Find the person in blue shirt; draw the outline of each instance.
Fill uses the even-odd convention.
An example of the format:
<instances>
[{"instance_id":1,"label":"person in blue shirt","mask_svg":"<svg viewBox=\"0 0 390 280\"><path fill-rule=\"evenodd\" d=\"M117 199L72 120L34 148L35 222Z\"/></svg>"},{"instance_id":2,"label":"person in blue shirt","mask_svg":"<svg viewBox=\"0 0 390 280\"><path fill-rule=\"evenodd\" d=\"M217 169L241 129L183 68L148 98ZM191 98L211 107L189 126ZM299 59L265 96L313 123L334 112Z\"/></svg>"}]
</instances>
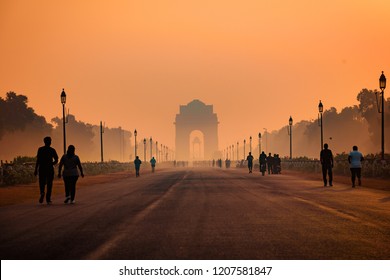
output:
<instances>
[{"instance_id":1,"label":"person in blue shirt","mask_svg":"<svg viewBox=\"0 0 390 280\"><path fill-rule=\"evenodd\" d=\"M362 162L364 159L362 154L358 151L358 147L357 146L353 146L353 151L351 151L348 157L348 161L350 165L351 174L352 186L354 189L355 187L355 182L356 176L358 179L358 185L361 186L361 174Z\"/></svg>"},{"instance_id":2,"label":"person in blue shirt","mask_svg":"<svg viewBox=\"0 0 390 280\"><path fill-rule=\"evenodd\" d=\"M251 154L251 153L250 151L247 157L247 158L249 173L252 173L253 164L253 160L254 158Z\"/></svg>"},{"instance_id":3,"label":"person in blue shirt","mask_svg":"<svg viewBox=\"0 0 390 280\"><path fill-rule=\"evenodd\" d=\"M152 159L150 161L152 169L152 173L153 172L155 171L156 161L156 160L153 156Z\"/></svg>"},{"instance_id":4,"label":"person in blue shirt","mask_svg":"<svg viewBox=\"0 0 390 280\"><path fill-rule=\"evenodd\" d=\"M136 177L139 177L140 175L139 170L140 172L140 166L142 163L138 156L137 155L135 161L134 159L134 164L136 172Z\"/></svg>"}]
</instances>

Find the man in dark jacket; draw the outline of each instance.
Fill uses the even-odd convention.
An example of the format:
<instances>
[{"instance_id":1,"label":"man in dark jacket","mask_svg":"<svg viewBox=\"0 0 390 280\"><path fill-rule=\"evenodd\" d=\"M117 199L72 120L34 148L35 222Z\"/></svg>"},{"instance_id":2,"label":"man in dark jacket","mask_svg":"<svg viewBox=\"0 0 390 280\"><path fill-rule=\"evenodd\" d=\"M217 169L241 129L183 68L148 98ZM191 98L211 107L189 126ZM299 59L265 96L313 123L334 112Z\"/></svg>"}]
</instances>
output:
<instances>
[{"instance_id":1,"label":"man in dark jacket","mask_svg":"<svg viewBox=\"0 0 390 280\"><path fill-rule=\"evenodd\" d=\"M39 203L43 203L45 195L45 187L47 184L46 195L46 200L47 204L51 204L51 198L52 188L54 176L54 167L58 162L58 156L55 149L51 147L51 137L45 137L43 141L45 145L39 148L37 153L37 157L34 174L36 177L39 173L39 178L40 194Z\"/></svg>"},{"instance_id":2,"label":"man in dark jacket","mask_svg":"<svg viewBox=\"0 0 390 280\"><path fill-rule=\"evenodd\" d=\"M334 164L333 159L332 151L329 149L328 148L328 144L325 143L324 145L324 149L320 152L320 161L322 166L322 170L324 185L326 188L327 184L327 175L328 173L329 181L329 186L333 186L332 181L333 181L333 177L332 170Z\"/></svg>"},{"instance_id":3,"label":"man in dark jacket","mask_svg":"<svg viewBox=\"0 0 390 280\"><path fill-rule=\"evenodd\" d=\"M138 156L137 155L135 161L134 159L134 164L136 172L136 177L139 177L140 175L139 170L140 172L140 166L142 163Z\"/></svg>"}]
</instances>

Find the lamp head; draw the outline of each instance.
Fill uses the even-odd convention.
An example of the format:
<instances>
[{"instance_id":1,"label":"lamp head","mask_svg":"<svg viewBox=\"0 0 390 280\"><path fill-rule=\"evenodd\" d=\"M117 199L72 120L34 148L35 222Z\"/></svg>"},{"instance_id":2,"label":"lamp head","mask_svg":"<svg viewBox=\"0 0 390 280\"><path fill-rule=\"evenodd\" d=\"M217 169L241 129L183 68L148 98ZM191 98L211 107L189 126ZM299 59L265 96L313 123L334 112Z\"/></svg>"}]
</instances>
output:
<instances>
[{"instance_id":1,"label":"lamp head","mask_svg":"<svg viewBox=\"0 0 390 280\"><path fill-rule=\"evenodd\" d=\"M319 112L322 113L323 111L323 105L320 99L320 102L318 106Z\"/></svg>"},{"instance_id":2,"label":"lamp head","mask_svg":"<svg viewBox=\"0 0 390 280\"><path fill-rule=\"evenodd\" d=\"M64 104L66 103L66 94L63 88L61 95L61 103Z\"/></svg>"},{"instance_id":3,"label":"lamp head","mask_svg":"<svg viewBox=\"0 0 390 280\"><path fill-rule=\"evenodd\" d=\"M386 78L383 71L382 72L382 73L379 79L380 89L383 90L386 88Z\"/></svg>"}]
</instances>

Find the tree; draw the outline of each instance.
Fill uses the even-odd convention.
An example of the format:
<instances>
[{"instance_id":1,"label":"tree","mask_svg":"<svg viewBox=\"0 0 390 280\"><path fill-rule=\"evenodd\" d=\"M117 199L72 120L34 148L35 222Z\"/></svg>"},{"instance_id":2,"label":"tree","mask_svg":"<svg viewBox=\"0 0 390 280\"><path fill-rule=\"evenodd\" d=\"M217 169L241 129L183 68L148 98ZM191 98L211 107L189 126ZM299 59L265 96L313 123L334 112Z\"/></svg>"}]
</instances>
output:
<instances>
[{"instance_id":1,"label":"tree","mask_svg":"<svg viewBox=\"0 0 390 280\"><path fill-rule=\"evenodd\" d=\"M37 147L43 144L43 138L51 133L52 126L46 122L45 118L36 114L32 108L28 106L28 100L26 96L17 94L13 92L8 92L5 99L0 97L0 158L5 159L10 159L20 155L35 155Z\"/></svg>"}]
</instances>

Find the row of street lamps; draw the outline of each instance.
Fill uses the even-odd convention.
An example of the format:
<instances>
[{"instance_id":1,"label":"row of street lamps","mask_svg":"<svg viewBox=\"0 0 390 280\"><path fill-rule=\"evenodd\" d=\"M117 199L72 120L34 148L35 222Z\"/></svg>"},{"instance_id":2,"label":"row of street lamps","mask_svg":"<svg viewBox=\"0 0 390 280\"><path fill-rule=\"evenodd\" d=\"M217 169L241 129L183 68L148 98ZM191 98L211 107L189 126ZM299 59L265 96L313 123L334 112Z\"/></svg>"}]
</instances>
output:
<instances>
[{"instance_id":1,"label":"row of street lamps","mask_svg":"<svg viewBox=\"0 0 390 280\"><path fill-rule=\"evenodd\" d=\"M62 106L63 116L63 144L64 154L66 154L66 126L67 120L65 110L66 98L67 98L64 88L61 93L60 98ZM169 157L170 150L169 150L168 146L162 145L161 143L161 148L160 153L161 151L160 161L167 161ZM101 156L101 162L105 161L104 160L103 155L103 139L104 127L102 123L102 121L100 121L100 134ZM137 130L134 130L135 144L135 156L137 156ZM149 140L150 142L150 157L154 156L153 155L153 141L151 136ZM146 139L145 137L143 141L144 145L144 161L146 161ZM155 142L156 146L156 156L157 158L159 154L158 145L158 141Z\"/></svg>"},{"instance_id":2,"label":"row of street lamps","mask_svg":"<svg viewBox=\"0 0 390 280\"><path fill-rule=\"evenodd\" d=\"M384 115L384 91L386 87L386 78L383 71L379 79L379 86L381 90L379 100L376 92L376 97L378 109L378 112L381 113L381 158L383 162L384 160ZM63 136L64 154L66 154L66 119L65 114L66 94L63 88L61 95L61 100L63 112ZM320 138L321 142L321 150L323 147L323 111L324 107L320 99L320 101L318 106L319 114ZM293 120L290 115L289 121L288 134L290 137L290 159L292 159L292 132ZM164 155L166 162L168 159L168 154L170 150L167 146L161 144L161 150L162 156L160 157L160 161L164 161ZM234 157L234 145L232 145L223 150L224 155L226 151L227 158ZM103 163L103 139L102 135L103 131L102 123L100 123L101 145L101 160ZM137 156L137 130L134 130L135 144L135 156ZM147 141L145 137L143 140L144 146L144 161L146 161L146 143ZM258 135L259 149L259 155L261 152L261 135L260 131ZM153 152L152 145L152 137L150 137L150 155L152 158ZM236 146L237 150L237 161L239 158L239 143L238 141ZM252 154L252 135L249 138L250 143L249 147ZM244 139L243 151L244 153L244 160L245 156L246 139ZM158 150L158 143L156 140L156 158L159 155ZM228 154L230 150L230 157ZM268 131L264 129L266 132Z\"/></svg>"},{"instance_id":3,"label":"row of street lamps","mask_svg":"<svg viewBox=\"0 0 390 280\"><path fill-rule=\"evenodd\" d=\"M228 159L233 158L231 159L235 160L234 153L234 145L229 146L223 150L223 156L226 152L226 158ZM290 159L292 159L292 130L293 120L291 116L290 115L289 121L288 134L290 137ZM262 150L262 145L261 147L262 141L262 135L259 131L258 136L258 145L259 157ZM243 142L243 151L244 159L245 161L246 149L246 139L244 139ZM249 139L249 151L252 155L252 136L250 136ZM237 156L237 160L239 160L239 142L237 141L236 145L237 151L236 149ZM264 129L267 134L267 130L265 127Z\"/></svg>"},{"instance_id":4,"label":"row of street lamps","mask_svg":"<svg viewBox=\"0 0 390 280\"><path fill-rule=\"evenodd\" d=\"M384 91L386 87L386 78L383 71L379 79L379 84L381 91L379 101L378 99L377 92L375 92L377 100L378 112L381 113L381 158L383 162L384 160L384 102ZM320 128L320 137L321 149L323 149L323 113L324 107L320 99L318 106L319 115L318 120ZM287 127L290 140L290 159L292 159L292 132L293 120L291 115L288 122L289 126ZM230 149L230 156L233 150L233 161L234 159L234 145L232 145L227 147L224 151L226 151L227 158L230 158L228 153ZM261 133L258 134L259 144L259 155L261 152ZM237 142L237 159L239 159L239 142ZM244 154L244 160L245 158L245 151L246 141L245 138L243 142L244 144L243 150ZM250 141L250 152L252 152L252 135L249 139Z\"/></svg>"},{"instance_id":5,"label":"row of street lamps","mask_svg":"<svg viewBox=\"0 0 390 280\"><path fill-rule=\"evenodd\" d=\"M156 160L160 162L167 161L169 160L173 153L173 151L169 149L169 147L165 145L161 144L160 145L160 150L158 145L158 141L155 141L155 148ZM138 148L137 136L138 134L137 130L135 128L134 133L134 141L135 139L134 145L135 153L135 157L138 156L137 148ZM142 141L142 142L144 146L144 159L145 163L146 161L147 151L146 153L147 148L146 145L148 141L145 137ZM150 158L154 157L153 156L153 141L152 137L149 138L150 154Z\"/></svg>"}]
</instances>

